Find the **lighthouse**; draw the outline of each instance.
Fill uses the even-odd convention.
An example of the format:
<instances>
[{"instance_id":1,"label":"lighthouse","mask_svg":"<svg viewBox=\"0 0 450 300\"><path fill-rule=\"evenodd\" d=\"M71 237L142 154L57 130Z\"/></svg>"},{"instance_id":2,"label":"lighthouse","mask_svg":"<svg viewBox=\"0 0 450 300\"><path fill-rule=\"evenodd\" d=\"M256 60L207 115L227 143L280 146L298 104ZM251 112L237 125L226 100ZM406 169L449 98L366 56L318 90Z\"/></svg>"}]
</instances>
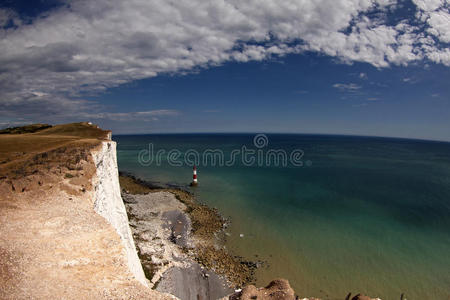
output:
<instances>
[{"instance_id":1,"label":"lighthouse","mask_svg":"<svg viewBox=\"0 0 450 300\"><path fill-rule=\"evenodd\" d=\"M191 186L196 186L198 185L197 176L197 169L195 165L194 164L193 171L193 181L191 182Z\"/></svg>"}]
</instances>

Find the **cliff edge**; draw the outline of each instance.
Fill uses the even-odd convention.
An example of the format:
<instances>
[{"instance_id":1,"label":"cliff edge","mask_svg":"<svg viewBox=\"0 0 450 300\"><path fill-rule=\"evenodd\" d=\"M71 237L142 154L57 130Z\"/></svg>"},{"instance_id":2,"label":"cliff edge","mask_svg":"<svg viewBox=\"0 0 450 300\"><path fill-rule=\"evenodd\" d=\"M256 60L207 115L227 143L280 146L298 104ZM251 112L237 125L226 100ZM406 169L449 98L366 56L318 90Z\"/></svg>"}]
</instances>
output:
<instances>
[{"instance_id":1,"label":"cliff edge","mask_svg":"<svg viewBox=\"0 0 450 300\"><path fill-rule=\"evenodd\" d=\"M172 293L183 299L214 299L231 291L220 274L225 275L236 284L243 286L247 283L252 270L244 268L245 264L207 242L224 224L213 210L197 203L185 192L178 190L153 191L144 185L137 184L133 178L121 177L139 191L135 196L123 190L128 211L132 217L133 235L130 227L126 209L122 199L117 166L116 143L111 140L111 133L89 123L75 123L53 126L42 124L0 131L0 299L177 299ZM222 299L278 299L293 300L298 298L286 280L279 279L272 282L265 288L259 288L249 285ZM151 276L154 290L150 288L137 254L133 234L137 240L142 261L148 265L147 272ZM358 293L352 300L371 299ZM189 250L194 240L197 244L197 252Z\"/></svg>"},{"instance_id":2,"label":"cliff edge","mask_svg":"<svg viewBox=\"0 0 450 300\"><path fill-rule=\"evenodd\" d=\"M126 254L128 268L138 281L148 287L147 281L137 254L135 245L130 228L126 210L121 196L116 154L116 143L112 141L102 141L100 146L95 149L92 153L93 160L96 167L96 175L94 178L94 209L97 213L105 218L113 227L121 238Z\"/></svg>"},{"instance_id":3,"label":"cliff edge","mask_svg":"<svg viewBox=\"0 0 450 300\"><path fill-rule=\"evenodd\" d=\"M36 132L0 135L0 299L36 298L93 299L172 299L176 297L149 289L134 246L125 209L121 199L118 179L115 143L110 140L111 133L88 123L77 123L49 127Z\"/></svg>"}]
</instances>

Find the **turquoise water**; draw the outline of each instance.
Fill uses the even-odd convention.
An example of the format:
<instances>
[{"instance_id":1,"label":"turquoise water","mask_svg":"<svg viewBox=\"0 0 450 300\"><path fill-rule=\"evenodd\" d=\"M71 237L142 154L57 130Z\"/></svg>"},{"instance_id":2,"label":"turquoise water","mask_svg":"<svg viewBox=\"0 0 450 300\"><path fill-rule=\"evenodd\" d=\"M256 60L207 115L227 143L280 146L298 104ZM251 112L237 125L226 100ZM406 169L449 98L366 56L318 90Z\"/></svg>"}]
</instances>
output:
<instances>
[{"instance_id":1,"label":"turquoise water","mask_svg":"<svg viewBox=\"0 0 450 300\"><path fill-rule=\"evenodd\" d=\"M450 143L444 143L398 139L309 135L268 135L268 146L256 148L251 134L197 134L193 135L161 135L115 136L114 140L118 141L118 162L120 170L128 171L146 180L188 186L192 177L191 166L171 166L167 161L167 151L178 148L182 156L177 161L182 161L187 150L194 149L201 155L207 149L219 149L223 151L225 160L229 159L232 150L243 146L266 153L269 149L280 149L289 154L295 149L303 149L303 166L271 166L255 163L249 166L244 165L238 154L236 163L230 166L211 166L211 160L198 166L199 187L192 189L200 201L218 208L223 215L231 218L230 236L227 245L232 253L252 259L262 259L267 263L257 271L257 283L263 285L275 277L286 277L299 295L321 297L325 299L344 299L348 292L361 292L384 299L400 299L400 294L405 293L407 299L450 299ZM166 153L159 154L162 164L141 165L138 161L139 150L148 149L149 142L153 144L155 155L157 150L164 149Z\"/></svg>"}]
</instances>

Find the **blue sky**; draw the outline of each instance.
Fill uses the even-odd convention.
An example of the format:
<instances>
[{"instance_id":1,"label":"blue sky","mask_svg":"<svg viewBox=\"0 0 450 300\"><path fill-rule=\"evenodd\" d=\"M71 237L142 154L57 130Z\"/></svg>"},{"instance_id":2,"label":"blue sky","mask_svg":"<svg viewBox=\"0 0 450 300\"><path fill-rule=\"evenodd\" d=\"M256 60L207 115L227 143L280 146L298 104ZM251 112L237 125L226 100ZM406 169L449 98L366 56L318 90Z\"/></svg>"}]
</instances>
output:
<instances>
[{"instance_id":1,"label":"blue sky","mask_svg":"<svg viewBox=\"0 0 450 300\"><path fill-rule=\"evenodd\" d=\"M448 83L450 76L449 68L437 65L423 66L397 67L378 69L364 63L356 63L352 65L338 64L328 57L310 54L290 55L281 59L262 62L231 63L187 75L163 76L134 82L111 90L100 97L102 101L109 104L115 113L124 110L123 99L127 99L126 111L163 109L178 110L180 114L160 123L155 121L153 132L282 132L305 133L328 133L412 137L439 139L448 135L450 127L450 87ZM135 127L123 132L144 132L151 128L140 128L141 122ZM354 84L355 89L345 88ZM344 86L338 89L337 84Z\"/></svg>"},{"instance_id":2,"label":"blue sky","mask_svg":"<svg viewBox=\"0 0 450 300\"><path fill-rule=\"evenodd\" d=\"M31 7L26 1L2 1L0 7L0 64L0 122L2 127L36 122L58 123L90 120L117 133L195 132L279 132L370 135L418 138L450 141L450 49L450 18L448 2L437 0L395 1L391 0L343 1L286 1L283 5L276 1L249 1L245 3L233 1L180 1L170 5L162 1L90 1L36 1Z\"/></svg>"}]
</instances>

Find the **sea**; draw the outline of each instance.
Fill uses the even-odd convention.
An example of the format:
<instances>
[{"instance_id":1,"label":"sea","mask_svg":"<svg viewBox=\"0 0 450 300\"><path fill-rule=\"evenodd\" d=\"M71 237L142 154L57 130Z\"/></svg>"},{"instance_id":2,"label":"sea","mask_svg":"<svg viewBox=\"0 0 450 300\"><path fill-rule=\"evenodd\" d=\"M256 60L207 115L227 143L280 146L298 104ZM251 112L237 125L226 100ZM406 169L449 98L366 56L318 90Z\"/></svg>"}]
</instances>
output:
<instances>
[{"instance_id":1,"label":"sea","mask_svg":"<svg viewBox=\"0 0 450 300\"><path fill-rule=\"evenodd\" d=\"M112 138L118 142L117 150L119 170L129 172L144 180L186 188L193 192L199 201L215 208L232 223L228 228L226 246L231 253L252 261L263 262L256 272L255 283L259 286L267 285L274 278L286 278L299 296L327 299L344 299L348 293L362 293L385 300L400 299L402 293L404 299L450 299L450 143L431 141L391 138L326 135L284 134L250 134L179 134L117 135ZM191 188L193 165L197 166L198 186Z\"/></svg>"}]
</instances>

